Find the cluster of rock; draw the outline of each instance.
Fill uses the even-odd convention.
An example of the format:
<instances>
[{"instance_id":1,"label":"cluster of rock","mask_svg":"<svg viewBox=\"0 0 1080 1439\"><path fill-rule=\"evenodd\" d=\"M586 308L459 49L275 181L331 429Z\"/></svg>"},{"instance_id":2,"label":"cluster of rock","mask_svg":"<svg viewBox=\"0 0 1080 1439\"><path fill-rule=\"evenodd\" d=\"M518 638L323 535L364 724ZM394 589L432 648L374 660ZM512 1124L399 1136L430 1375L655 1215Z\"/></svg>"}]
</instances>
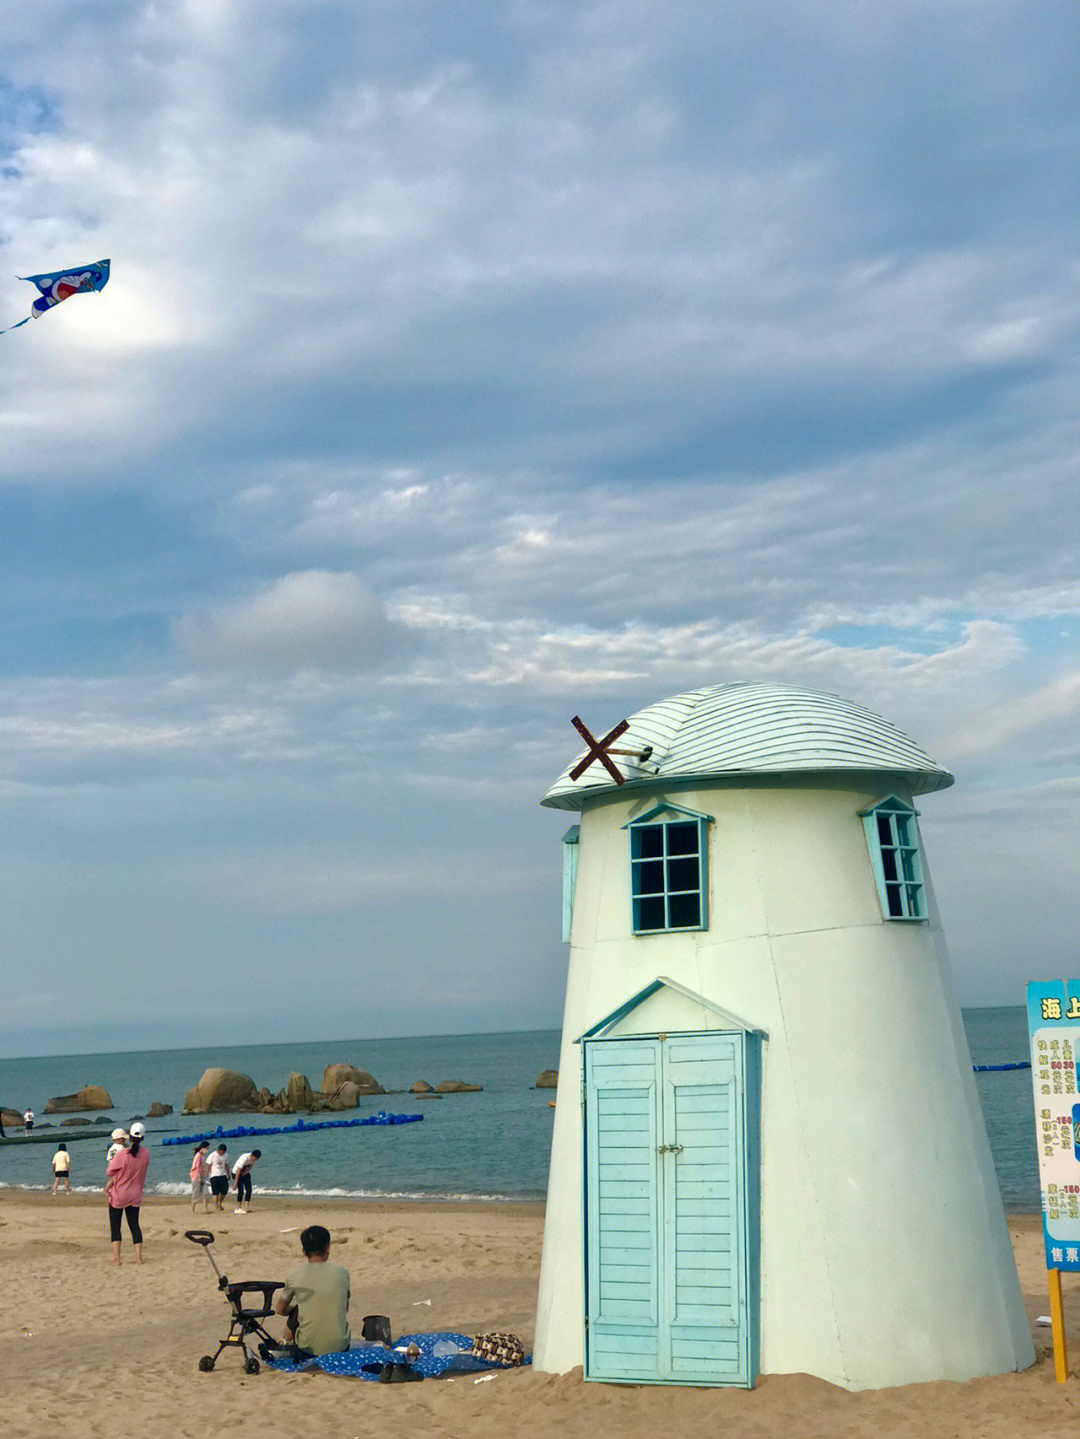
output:
<instances>
[{"instance_id":1,"label":"cluster of rock","mask_svg":"<svg viewBox=\"0 0 1080 1439\"><path fill-rule=\"evenodd\" d=\"M341 1063L326 1066L320 1091L313 1090L307 1077L295 1072L290 1075L287 1085L275 1095L268 1087L258 1087L250 1076L234 1071L216 1068L206 1070L198 1083L185 1097L183 1114L200 1114L219 1112L256 1112L268 1114L288 1114L302 1112L339 1111L356 1107L360 1095L379 1095L386 1092L369 1073L352 1065Z\"/></svg>"},{"instance_id":2,"label":"cluster of rock","mask_svg":"<svg viewBox=\"0 0 1080 1439\"><path fill-rule=\"evenodd\" d=\"M223 1112L246 1112L270 1114L290 1114L302 1112L338 1111L355 1108L362 1096L388 1093L369 1072L342 1061L325 1067L320 1090L314 1090L305 1075L293 1071L286 1086L275 1095L266 1086L260 1088L249 1075L221 1068L206 1069L197 1085L186 1094L183 1110L184 1115ZM43 1111L47 1114L73 1114L114 1108L112 1098L102 1086L88 1085L74 1094L49 1098ZM484 1086L453 1079L434 1085L420 1079L407 1091L417 1097L482 1092ZM156 1100L148 1107L145 1118L161 1118L173 1113L173 1106ZM23 1113L4 1105L2 1115L4 1127L22 1127ZM535 1088L556 1088L557 1070L545 1070L538 1078ZM62 1125L74 1126L96 1122L77 1117L61 1121Z\"/></svg>"},{"instance_id":3,"label":"cluster of rock","mask_svg":"<svg viewBox=\"0 0 1080 1439\"><path fill-rule=\"evenodd\" d=\"M58 1096L49 1099L44 1108L45 1114L69 1113L106 1110L113 1107L114 1102L105 1088L98 1085L87 1085L74 1094Z\"/></svg>"},{"instance_id":4,"label":"cluster of rock","mask_svg":"<svg viewBox=\"0 0 1080 1439\"><path fill-rule=\"evenodd\" d=\"M61 1114L82 1114L107 1110L114 1107L114 1101L105 1088L99 1085L87 1085L74 1094L56 1096L49 1099L44 1106L44 1113L48 1115ZM173 1106L156 1100L149 1107L145 1115L133 1116L137 1118L159 1118L173 1113ZM22 1115L5 1108L3 1112L5 1125L9 1122L22 1123ZM99 1123L104 1122L78 1119L61 1121L61 1124Z\"/></svg>"},{"instance_id":5,"label":"cluster of rock","mask_svg":"<svg viewBox=\"0 0 1080 1439\"><path fill-rule=\"evenodd\" d=\"M534 1087L537 1089L556 1089L558 1080L558 1069L546 1069L539 1076Z\"/></svg>"},{"instance_id":6,"label":"cluster of rock","mask_svg":"<svg viewBox=\"0 0 1080 1439\"><path fill-rule=\"evenodd\" d=\"M183 1114L205 1114L219 1112L253 1112L269 1114L317 1113L323 1111L339 1111L356 1108L360 1097L388 1093L368 1071L346 1063L335 1063L325 1067L320 1090L314 1090L304 1074L293 1072L284 1088L274 1095L266 1086L259 1088L250 1076L234 1071L216 1068L206 1070L197 1085L186 1094ZM434 1087L420 1080L410 1092L416 1095L482 1091L482 1086L449 1079Z\"/></svg>"}]
</instances>

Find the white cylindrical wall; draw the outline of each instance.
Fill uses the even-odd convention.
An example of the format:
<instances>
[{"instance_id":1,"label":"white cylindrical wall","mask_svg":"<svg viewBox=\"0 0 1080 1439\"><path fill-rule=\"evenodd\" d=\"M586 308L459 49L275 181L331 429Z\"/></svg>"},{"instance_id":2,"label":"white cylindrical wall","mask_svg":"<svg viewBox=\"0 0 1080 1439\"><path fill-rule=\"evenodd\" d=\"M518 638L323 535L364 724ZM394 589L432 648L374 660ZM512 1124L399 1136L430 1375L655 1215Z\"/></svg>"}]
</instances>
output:
<instances>
[{"instance_id":1,"label":"white cylindrical wall","mask_svg":"<svg viewBox=\"0 0 1080 1439\"><path fill-rule=\"evenodd\" d=\"M761 1181L761 1371L807 1372L852 1388L962 1378L1025 1367L1034 1356L933 894L926 923L894 923L882 917L859 812L896 789L885 780L876 792L800 787L711 787L670 793L674 803L713 816L709 848L710 928L698 933L632 935L626 822L655 805L657 794L597 803L583 812L534 1356L536 1368L560 1373L583 1362L581 1054L576 1038L660 975L669 977L769 1035L763 1058ZM724 1027L715 1012L667 989L648 1000L615 1031L623 1034Z\"/></svg>"}]
</instances>

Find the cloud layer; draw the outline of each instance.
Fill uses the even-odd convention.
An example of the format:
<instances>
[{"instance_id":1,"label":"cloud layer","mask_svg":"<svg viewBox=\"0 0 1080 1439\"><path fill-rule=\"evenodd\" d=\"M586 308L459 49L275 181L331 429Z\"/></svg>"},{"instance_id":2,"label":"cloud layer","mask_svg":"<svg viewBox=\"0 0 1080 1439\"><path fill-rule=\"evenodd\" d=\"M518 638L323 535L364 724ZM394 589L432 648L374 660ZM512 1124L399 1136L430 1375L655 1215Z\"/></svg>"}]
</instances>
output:
<instances>
[{"instance_id":1,"label":"cloud layer","mask_svg":"<svg viewBox=\"0 0 1080 1439\"><path fill-rule=\"evenodd\" d=\"M373 1008L351 1003L358 954L372 975L400 962L431 981L414 1029L478 1027L476 1008L444 987L447 960L525 977L491 1007L487 1028L558 1021L563 957L557 942L558 823L535 803L577 745L566 719L579 709L600 726L669 693L727 679L772 679L834 690L884 713L958 775L958 788L924 804L923 824L966 1002L1016 1002L1029 969L1064 973L1080 914L1063 828L1080 759L1080 520L1077 515L1077 32L1065 4L885 4L596 6L231 3L96 5L46 0L0 15L0 325L27 313L25 274L110 254L111 285L0 341L0 531L5 579L0 666L8 952L22 972L47 963L80 996L136 975L185 975L147 1044L184 1042L205 980L257 960L284 987L301 958L343 996L339 1029L398 1022L391 992ZM251 1039L318 1026L270 983L250 1010ZM8 1049L39 1045L13 1007Z\"/></svg>"}]
</instances>

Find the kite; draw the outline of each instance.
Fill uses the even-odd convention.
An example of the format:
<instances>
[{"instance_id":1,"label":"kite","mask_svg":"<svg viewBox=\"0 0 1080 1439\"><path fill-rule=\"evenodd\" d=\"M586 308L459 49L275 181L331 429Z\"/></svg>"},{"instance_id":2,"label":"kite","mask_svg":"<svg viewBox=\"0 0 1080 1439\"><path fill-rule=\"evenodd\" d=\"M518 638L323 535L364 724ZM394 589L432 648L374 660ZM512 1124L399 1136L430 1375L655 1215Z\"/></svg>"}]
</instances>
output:
<instances>
[{"instance_id":1,"label":"kite","mask_svg":"<svg viewBox=\"0 0 1080 1439\"><path fill-rule=\"evenodd\" d=\"M26 324L29 319L38 318L50 309L77 293L102 290L108 281L110 272L110 259L106 259L68 270L17 278L36 284L41 296L33 302L30 315L7 329L12 330Z\"/></svg>"}]
</instances>

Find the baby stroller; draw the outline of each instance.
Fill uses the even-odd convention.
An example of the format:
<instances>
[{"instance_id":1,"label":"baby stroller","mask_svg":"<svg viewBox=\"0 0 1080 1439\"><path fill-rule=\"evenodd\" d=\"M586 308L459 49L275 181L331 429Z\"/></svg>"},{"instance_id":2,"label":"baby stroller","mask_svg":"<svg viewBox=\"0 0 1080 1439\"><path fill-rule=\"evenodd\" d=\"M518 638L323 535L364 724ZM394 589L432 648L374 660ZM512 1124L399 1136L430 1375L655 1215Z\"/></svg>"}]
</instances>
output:
<instances>
[{"instance_id":1,"label":"baby stroller","mask_svg":"<svg viewBox=\"0 0 1080 1439\"><path fill-rule=\"evenodd\" d=\"M199 1371L211 1372L223 1350L229 1346L239 1346L244 1356L244 1370L249 1375L259 1374L260 1360L249 1351L248 1345L257 1343L258 1352L267 1360L272 1352L283 1347L265 1328L262 1321L273 1314L271 1301L274 1291L282 1287L281 1281L245 1281L232 1284L220 1271L209 1248L214 1242L214 1233L204 1230L189 1230L184 1234L187 1239L203 1248L217 1276L219 1289L225 1293L232 1310L230 1330L213 1355L204 1355L198 1362ZM259 1307L245 1306L245 1298L256 1295L262 1297Z\"/></svg>"}]
</instances>

